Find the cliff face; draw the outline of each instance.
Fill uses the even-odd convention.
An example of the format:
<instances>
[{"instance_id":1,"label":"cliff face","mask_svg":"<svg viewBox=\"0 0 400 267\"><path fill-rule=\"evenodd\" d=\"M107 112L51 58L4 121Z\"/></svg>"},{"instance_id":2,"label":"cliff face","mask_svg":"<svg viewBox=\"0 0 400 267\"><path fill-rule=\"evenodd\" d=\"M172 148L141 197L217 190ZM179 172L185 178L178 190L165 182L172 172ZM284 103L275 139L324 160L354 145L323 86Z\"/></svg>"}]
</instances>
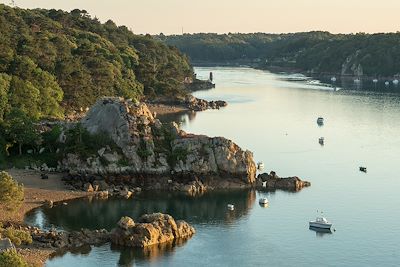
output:
<instances>
[{"instance_id":1,"label":"cliff face","mask_svg":"<svg viewBox=\"0 0 400 267\"><path fill-rule=\"evenodd\" d=\"M82 119L81 124L91 133L107 133L121 150L122 152L113 151L109 148L100 149L98 156L87 159L83 161L76 156L71 154L66 157L62 163L65 169L95 174L117 173L137 173L149 175L176 175L180 176L191 175L202 177L224 177L239 180L248 184L255 183L256 168L251 151L243 151L239 146L230 140L220 137L211 138L206 136L188 134L180 129L175 123L169 124L163 124L152 115L146 104L136 103L118 98L105 98L98 101L89 111L86 117Z\"/></svg>"}]
</instances>

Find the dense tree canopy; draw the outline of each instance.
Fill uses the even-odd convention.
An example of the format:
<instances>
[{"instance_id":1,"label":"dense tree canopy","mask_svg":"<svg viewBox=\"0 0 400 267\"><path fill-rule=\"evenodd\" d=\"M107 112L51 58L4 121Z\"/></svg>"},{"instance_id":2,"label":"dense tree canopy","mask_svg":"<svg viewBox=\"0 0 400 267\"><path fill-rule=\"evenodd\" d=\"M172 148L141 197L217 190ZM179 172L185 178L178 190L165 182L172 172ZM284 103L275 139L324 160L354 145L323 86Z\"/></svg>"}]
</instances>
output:
<instances>
[{"instance_id":1,"label":"dense tree canopy","mask_svg":"<svg viewBox=\"0 0 400 267\"><path fill-rule=\"evenodd\" d=\"M35 119L46 117L62 117L65 111L76 109L85 108L95 102L99 96L118 96L137 99L142 97L146 94L151 97L158 96L177 96L186 94L183 83L185 77L192 76L192 69L187 58L177 50L149 36L135 35L124 26L118 26L110 20L103 24L96 18L92 18L86 11L76 9L69 13L59 10L46 10L42 9L28 10L0 5L0 122L12 108L18 108Z\"/></svg>"},{"instance_id":2,"label":"dense tree canopy","mask_svg":"<svg viewBox=\"0 0 400 267\"><path fill-rule=\"evenodd\" d=\"M166 36L162 35L158 36L160 40L177 47L195 62L231 63L243 61L251 62L263 66L278 66L298 68L304 71L310 71L318 73L342 73L344 65L361 66L365 75L372 76L392 76L400 73L400 33L372 34L331 34L327 32L308 32L304 33L282 34L266 34L262 33L246 34L190 34Z\"/></svg>"}]
</instances>

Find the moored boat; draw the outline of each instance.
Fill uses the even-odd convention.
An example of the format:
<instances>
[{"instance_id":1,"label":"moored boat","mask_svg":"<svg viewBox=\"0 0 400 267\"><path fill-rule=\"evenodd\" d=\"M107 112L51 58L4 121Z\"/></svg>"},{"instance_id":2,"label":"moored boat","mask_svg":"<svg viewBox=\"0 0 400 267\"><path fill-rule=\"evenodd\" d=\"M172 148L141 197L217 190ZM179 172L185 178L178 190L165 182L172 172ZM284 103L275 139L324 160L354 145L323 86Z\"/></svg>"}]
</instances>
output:
<instances>
[{"instance_id":1,"label":"moored boat","mask_svg":"<svg viewBox=\"0 0 400 267\"><path fill-rule=\"evenodd\" d=\"M316 220L312 221L309 222L309 227L318 228L326 229L330 229L332 225L332 223L328 222L326 218L322 217L317 217Z\"/></svg>"}]
</instances>

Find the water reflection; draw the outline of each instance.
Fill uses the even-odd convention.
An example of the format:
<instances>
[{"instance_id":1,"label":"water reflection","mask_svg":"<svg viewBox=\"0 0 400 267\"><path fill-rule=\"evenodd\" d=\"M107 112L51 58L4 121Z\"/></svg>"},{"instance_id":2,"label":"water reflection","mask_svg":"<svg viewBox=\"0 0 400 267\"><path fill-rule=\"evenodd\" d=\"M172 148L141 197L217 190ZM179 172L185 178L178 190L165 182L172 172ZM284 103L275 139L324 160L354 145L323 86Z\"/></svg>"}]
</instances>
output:
<instances>
[{"instance_id":1,"label":"water reflection","mask_svg":"<svg viewBox=\"0 0 400 267\"><path fill-rule=\"evenodd\" d=\"M310 226L309 229L310 231L314 231L316 235L316 237L322 237L326 235L331 235L332 233L331 229L326 229L314 227Z\"/></svg>"},{"instance_id":2,"label":"water reflection","mask_svg":"<svg viewBox=\"0 0 400 267\"><path fill-rule=\"evenodd\" d=\"M130 266L134 266L137 261L141 262L154 263L160 260L162 257L173 254L176 249L184 245L188 240L186 239L179 239L172 242L168 242L143 248L131 248L116 246L111 244L107 244L100 246L96 246L92 247L88 245L66 251L59 251L51 256L50 260L48 261L47 266L56 266L62 259L82 257L87 257L88 255L95 254L100 255L106 251L111 251L111 255L112 254L116 256L114 260L117 266L122 266L126 267Z\"/></svg>"},{"instance_id":3,"label":"water reflection","mask_svg":"<svg viewBox=\"0 0 400 267\"><path fill-rule=\"evenodd\" d=\"M250 209L253 207L256 197L255 191L246 191L224 192L217 192L207 193L202 196L193 197L182 194L170 193L151 193L145 192L136 196L132 199L112 198L108 200L92 199L88 198L72 201L66 206L56 206L52 208L42 207L35 210L27 214L25 221L29 224L48 229L54 227L65 230L80 230L81 228L96 229L103 228L109 230L113 228L121 216L129 216L136 220L142 215L147 213L160 212L170 214L176 219L182 219L194 224L209 223L220 224L233 222L248 214ZM227 213L226 207L228 203L234 204L235 210Z\"/></svg>"},{"instance_id":4,"label":"water reflection","mask_svg":"<svg viewBox=\"0 0 400 267\"><path fill-rule=\"evenodd\" d=\"M179 124L186 124L189 122L193 121L196 117L196 112L194 111L184 111L180 112L174 113L169 114L159 115L157 117L161 122L166 123L175 121L176 122Z\"/></svg>"}]
</instances>

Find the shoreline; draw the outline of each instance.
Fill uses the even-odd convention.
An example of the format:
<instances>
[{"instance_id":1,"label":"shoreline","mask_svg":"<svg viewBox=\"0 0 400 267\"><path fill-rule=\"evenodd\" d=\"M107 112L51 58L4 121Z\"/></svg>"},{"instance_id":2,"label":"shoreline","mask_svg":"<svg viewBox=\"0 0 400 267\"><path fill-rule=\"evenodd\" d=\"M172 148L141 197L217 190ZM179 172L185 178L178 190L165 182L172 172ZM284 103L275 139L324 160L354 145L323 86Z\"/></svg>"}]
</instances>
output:
<instances>
[{"instance_id":1,"label":"shoreline","mask_svg":"<svg viewBox=\"0 0 400 267\"><path fill-rule=\"evenodd\" d=\"M61 202L86 197L92 194L85 192L71 191L67 189L61 179L62 173L53 173L49 174L49 180L42 180L40 176L40 172L31 170L10 169L5 171L7 172L17 181L24 184L24 192L25 196L22 206L17 211L13 212L6 211L2 205L0 205L0 223L9 223L17 225L25 225L24 218L26 214L36 208L43 206L46 200L50 200L54 202ZM58 249L48 248L41 248L27 245L17 248L18 253L31 265L36 266L44 266L46 261Z\"/></svg>"}]
</instances>

